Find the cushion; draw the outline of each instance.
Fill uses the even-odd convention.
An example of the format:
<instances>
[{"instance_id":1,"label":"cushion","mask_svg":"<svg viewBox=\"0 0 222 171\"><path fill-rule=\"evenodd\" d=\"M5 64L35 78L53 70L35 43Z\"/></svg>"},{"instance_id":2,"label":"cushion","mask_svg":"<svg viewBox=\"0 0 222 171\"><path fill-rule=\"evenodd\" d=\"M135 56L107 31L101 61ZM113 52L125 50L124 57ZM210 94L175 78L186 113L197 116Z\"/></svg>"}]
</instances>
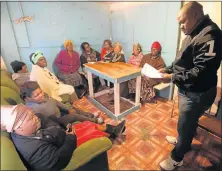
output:
<instances>
[{"instance_id":1,"label":"cushion","mask_svg":"<svg viewBox=\"0 0 222 171\"><path fill-rule=\"evenodd\" d=\"M19 88L10 77L9 77L7 72L5 71L1 71L1 86L3 86L8 87L12 89L18 93L20 92L20 89Z\"/></svg>"},{"instance_id":2,"label":"cushion","mask_svg":"<svg viewBox=\"0 0 222 171\"><path fill-rule=\"evenodd\" d=\"M105 137L100 137L102 138L97 138L90 140L83 144L78 147L74 152L72 158L67 166L64 170L74 170L85 164L91 160L95 157L112 148L112 143L109 139Z\"/></svg>"},{"instance_id":3,"label":"cushion","mask_svg":"<svg viewBox=\"0 0 222 171\"><path fill-rule=\"evenodd\" d=\"M11 141L8 133L1 132L1 170L27 170L20 158L12 141Z\"/></svg>"},{"instance_id":4,"label":"cushion","mask_svg":"<svg viewBox=\"0 0 222 171\"><path fill-rule=\"evenodd\" d=\"M17 104L24 103L22 99L21 99L19 94L15 91L12 89L8 87L1 86L1 105L8 105L8 102L4 100L6 99L4 98L11 98L17 102Z\"/></svg>"}]
</instances>

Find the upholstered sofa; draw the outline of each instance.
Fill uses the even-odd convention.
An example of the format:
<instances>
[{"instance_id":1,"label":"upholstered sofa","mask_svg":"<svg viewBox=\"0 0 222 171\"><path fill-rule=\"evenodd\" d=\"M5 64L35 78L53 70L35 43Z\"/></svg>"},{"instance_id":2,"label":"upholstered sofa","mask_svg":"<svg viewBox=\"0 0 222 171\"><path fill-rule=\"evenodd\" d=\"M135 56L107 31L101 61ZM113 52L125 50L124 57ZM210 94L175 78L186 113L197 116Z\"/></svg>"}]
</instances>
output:
<instances>
[{"instance_id":1,"label":"upholstered sofa","mask_svg":"<svg viewBox=\"0 0 222 171\"><path fill-rule=\"evenodd\" d=\"M64 170L88 171L108 171L109 169L108 165L107 152L112 146L111 142L108 138L104 137L105 138L99 138L91 140L85 143L80 146L74 151L73 156L70 162ZM9 133L1 131L1 170L27 170L14 145L10 137ZM5 71L1 71L1 105L7 105L7 103L4 99L8 97L12 98L18 103L23 103L22 99L20 99L19 92L20 91L16 84L11 79L9 74Z\"/></svg>"}]
</instances>

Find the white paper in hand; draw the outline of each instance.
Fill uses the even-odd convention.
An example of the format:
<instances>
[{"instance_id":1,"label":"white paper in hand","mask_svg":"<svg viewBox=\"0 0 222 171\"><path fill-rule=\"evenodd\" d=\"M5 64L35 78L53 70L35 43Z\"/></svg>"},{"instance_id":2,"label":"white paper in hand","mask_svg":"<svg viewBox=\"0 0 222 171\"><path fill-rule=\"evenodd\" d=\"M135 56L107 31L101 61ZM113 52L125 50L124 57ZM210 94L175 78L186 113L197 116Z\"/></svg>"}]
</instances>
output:
<instances>
[{"instance_id":1,"label":"white paper in hand","mask_svg":"<svg viewBox=\"0 0 222 171\"><path fill-rule=\"evenodd\" d=\"M150 65L149 64L145 64L144 67L143 66L141 73L150 78L162 78L162 74L156 69Z\"/></svg>"}]
</instances>

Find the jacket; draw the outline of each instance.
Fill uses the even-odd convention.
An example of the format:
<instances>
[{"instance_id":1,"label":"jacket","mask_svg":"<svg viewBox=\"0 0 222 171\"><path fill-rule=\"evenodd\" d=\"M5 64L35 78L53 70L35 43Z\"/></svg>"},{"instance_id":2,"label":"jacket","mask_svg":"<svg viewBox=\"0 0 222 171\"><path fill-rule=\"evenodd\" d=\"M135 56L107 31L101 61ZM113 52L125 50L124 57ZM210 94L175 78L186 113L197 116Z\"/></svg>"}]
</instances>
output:
<instances>
[{"instance_id":1,"label":"jacket","mask_svg":"<svg viewBox=\"0 0 222 171\"><path fill-rule=\"evenodd\" d=\"M205 15L194 28L190 35L189 35L183 40L181 48L175 60L171 66L166 69L168 73L173 73L172 80L178 87L180 89L187 92L195 92L199 93L208 91L208 90L217 85L217 71L220 67L222 55L222 33L218 26L210 19L208 15Z\"/></svg>"},{"instance_id":2,"label":"jacket","mask_svg":"<svg viewBox=\"0 0 222 171\"><path fill-rule=\"evenodd\" d=\"M42 129L38 131L35 135L29 136L22 136L11 132L11 137L17 150L19 153L24 163L29 170L61 170L67 166L72 156L77 144L76 135L66 134L64 130L56 124L45 118L42 123Z\"/></svg>"}]
</instances>

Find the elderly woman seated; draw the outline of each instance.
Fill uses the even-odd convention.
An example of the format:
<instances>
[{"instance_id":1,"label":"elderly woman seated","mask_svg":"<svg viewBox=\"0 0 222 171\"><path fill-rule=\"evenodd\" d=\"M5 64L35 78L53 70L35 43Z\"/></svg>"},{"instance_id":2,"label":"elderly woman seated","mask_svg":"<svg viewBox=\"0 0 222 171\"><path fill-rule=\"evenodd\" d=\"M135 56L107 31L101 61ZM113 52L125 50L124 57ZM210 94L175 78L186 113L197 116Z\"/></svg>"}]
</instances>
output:
<instances>
[{"instance_id":1,"label":"elderly woman seated","mask_svg":"<svg viewBox=\"0 0 222 171\"><path fill-rule=\"evenodd\" d=\"M122 50L122 45L118 42L116 43L114 43L113 48L114 49L113 52L106 55L104 57L103 61L106 62L125 62L125 58Z\"/></svg>"},{"instance_id":2,"label":"elderly woman seated","mask_svg":"<svg viewBox=\"0 0 222 171\"><path fill-rule=\"evenodd\" d=\"M141 52L139 52L138 49L141 51L141 47L138 47L137 45L137 49L134 45L134 53L132 57L131 56L129 62L135 66L143 68L143 67L146 63L152 66L157 69L160 69L166 66L161 56L161 46L159 42L154 42L152 45L151 49L151 53L144 55L141 59ZM142 76L141 87L141 102L153 102L153 98L155 97L155 93L153 87L161 82L158 80L151 79L144 76ZM134 98L135 97L136 85L136 81L135 79L128 81L129 91L130 95L129 96L130 98Z\"/></svg>"},{"instance_id":3,"label":"elderly woman seated","mask_svg":"<svg viewBox=\"0 0 222 171\"><path fill-rule=\"evenodd\" d=\"M30 108L22 104L17 105L15 102L11 101L11 105L1 105L1 130L11 133L11 137L16 148L24 162L28 170L62 170L67 166L73 155L74 150L83 143L95 138L102 137L116 138L116 137L120 136L125 129L125 120L116 126L109 125L103 126L87 121L73 125L69 124L64 126L64 128L55 122L54 122L47 117L45 117L41 114L34 113Z\"/></svg>"},{"instance_id":4,"label":"elderly woman seated","mask_svg":"<svg viewBox=\"0 0 222 171\"><path fill-rule=\"evenodd\" d=\"M30 76L30 81L34 81L38 83L42 90L51 97L61 102L62 100L61 95L65 95L66 94L70 95L71 103L72 105L72 102L78 99L78 98L73 87L73 86L65 84L59 81L57 77L47 68L47 63L46 59L41 51L36 51L36 52L31 54L30 56L30 60L32 63L32 70Z\"/></svg>"},{"instance_id":5,"label":"elderly woman seated","mask_svg":"<svg viewBox=\"0 0 222 171\"><path fill-rule=\"evenodd\" d=\"M75 88L76 92L79 96L80 99L87 91L83 85L83 83L82 78L78 71L80 67L80 58L78 52L76 52L73 48L73 42L70 40L66 40L64 43L65 50L61 50L57 56L55 60L55 64L58 68L58 78L66 84L71 85Z\"/></svg>"},{"instance_id":6,"label":"elderly woman seated","mask_svg":"<svg viewBox=\"0 0 222 171\"><path fill-rule=\"evenodd\" d=\"M14 60L16 61L11 62L10 64L14 72L12 75L12 79L18 86L19 87L20 87L26 82L30 80L30 73L28 71L26 64L20 61Z\"/></svg>"},{"instance_id":7,"label":"elderly woman seated","mask_svg":"<svg viewBox=\"0 0 222 171\"><path fill-rule=\"evenodd\" d=\"M102 47L100 58L101 56L101 60L103 60L105 56L110 55L112 52L113 54L113 49L111 40L107 40L109 39L105 40L104 39L103 45L103 49Z\"/></svg>"},{"instance_id":8,"label":"elderly woman seated","mask_svg":"<svg viewBox=\"0 0 222 171\"><path fill-rule=\"evenodd\" d=\"M85 70L84 64L94 62L100 61L101 60L100 55L100 53L95 50L91 48L88 42L83 42L81 45L82 53L80 57L81 66L83 71L82 75L83 74L85 75L85 79L86 83L88 83L87 76L87 74ZM97 92L101 85L105 84L103 80L98 77L94 75L93 74L93 79L94 85L93 83L94 89L94 91Z\"/></svg>"}]
</instances>

